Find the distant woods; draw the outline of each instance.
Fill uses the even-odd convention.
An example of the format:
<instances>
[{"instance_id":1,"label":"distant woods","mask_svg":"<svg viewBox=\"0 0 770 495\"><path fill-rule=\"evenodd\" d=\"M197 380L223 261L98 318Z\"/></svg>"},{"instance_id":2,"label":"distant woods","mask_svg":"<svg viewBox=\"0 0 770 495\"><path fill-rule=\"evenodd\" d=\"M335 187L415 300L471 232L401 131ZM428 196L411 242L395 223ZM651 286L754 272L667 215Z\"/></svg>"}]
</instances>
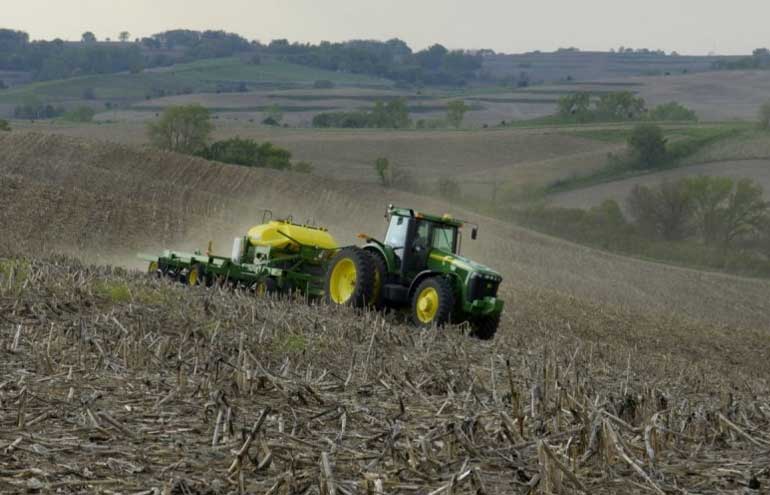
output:
<instances>
[{"instance_id":1,"label":"distant woods","mask_svg":"<svg viewBox=\"0 0 770 495\"><path fill-rule=\"evenodd\" d=\"M199 105L169 106L156 122L149 123L147 129L148 136L152 144L160 149L198 156L210 160L242 166L268 168L279 170L291 170L303 173L313 172L313 166L307 162L292 163L292 152L267 142L261 143L248 139L234 138L211 142L211 135L214 129L209 110Z\"/></svg>"},{"instance_id":2,"label":"distant woods","mask_svg":"<svg viewBox=\"0 0 770 495\"><path fill-rule=\"evenodd\" d=\"M765 198L762 186L748 179L735 180L725 177L698 176L663 182L655 186L636 186L625 200L625 212L616 200L606 200L599 206L588 209L563 208L538 206L516 211L513 217L522 224L573 241L621 253L674 262L686 265L720 269L736 273L770 276L770 203Z\"/></svg>"},{"instance_id":3,"label":"distant woods","mask_svg":"<svg viewBox=\"0 0 770 495\"><path fill-rule=\"evenodd\" d=\"M33 80L53 80L81 75L125 72L140 72L145 68L163 66L209 58L229 57L238 54L250 54L252 63L260 63L262 54L282 61L328 70L370 75L410 84L461 86L477 78L483 60L481 54L449 49L437 44L416 53L404 42L395 38L385 42L356 40L338 43L322 42L317 45L290 42L284 39L275 40L267 44L248 40L236 34L220 31L171 30L131 41L127 32L123 31L116 36L119 42L101 41L91 31L83 33L80 42L68 42L58 39L51 41L31 41L26 32L0 28L0 70L31 72Z\"/></svg>"}]
</instances>

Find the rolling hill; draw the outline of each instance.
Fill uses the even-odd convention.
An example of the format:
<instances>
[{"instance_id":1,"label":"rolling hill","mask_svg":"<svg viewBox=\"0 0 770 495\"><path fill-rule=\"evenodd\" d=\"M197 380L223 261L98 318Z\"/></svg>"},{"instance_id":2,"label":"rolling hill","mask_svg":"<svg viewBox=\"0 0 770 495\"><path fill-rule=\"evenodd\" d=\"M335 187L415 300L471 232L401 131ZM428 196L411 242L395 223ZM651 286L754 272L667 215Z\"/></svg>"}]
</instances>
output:
<instances>
[{"instance_id":1,"label":"rolling hill","mask_svg":"<svg viewBox=\"0 0 770 495\"><path fill-rule=\"evenodd\" d=\"M378 236L384 229L383 212L389 202L437 212L447 211L480 223L483 241L476 243L467 242L465 249L473 256L501 271L506 277L506 297L517 298L538 290L555 291L591 301L631 307L641 311L678 314L691 318L737 324L756 324L767 321L770 305L766 295L770 283L681 269L614 256L561 241L467 212L433 199L359 183L216 164L189 157L97 142L49 135L14 133L0 137L0 174L10 183L3 198L3 220L16 240L29 248L44 245L55 251L88 255L99 261L121 259L135 267L134 255L139 251L156 250L164 246L203 247L210 238L225 251L233 237L258 221L260 208L270 208L279 214L292 214L299 219L307 218L329 227L342 242L354 242L356 233L364 231ZM6 234L5 243L14 244Z\"/></svg>"},{"instance_id":2,"label":"rolling hill","mask_svg":"<svg viewBox=\"0 0 770 495\"><path fill-rule=\"evenodd\" d=\"M121 488L132 492L158 486L172 493L224 493L230 488L262 493L277 487L337 486L352 493L380 484L393 492L453 489L455 493L492 493L571 484L590 494L643 493L642 484L662 490L711 488L712 493L733 493L751 483L767 483L766 463L768 412L770 282L688 270L614 256L538 234L428 198L356 182L224 165L176 154L61 135L17 132L0 134L0 373L5 377L0 386L0 445L5 455L0 473L0 491ZM343 242L353 242L358 231L381 234L387 202L465 217L481 225L480 240L466 240L463 250L505 274L501 293L507 308L496 340L488 343L469 339L457 328L418 332L395 314L382 315L283 299L256 299L248 292L184 287L125 269L88 263L144 268L134 257L137 251L201 247L211 238L218 250L226 250L233 237L260 220L260 206L326 225ZM43 452L66 454L66 465ZM649 465L655 459L655 478L645 478ZM715 464L741 467L724 471L712 469ZM719 439L704 449L704 438Z\"/></svg>"}]
</instances>

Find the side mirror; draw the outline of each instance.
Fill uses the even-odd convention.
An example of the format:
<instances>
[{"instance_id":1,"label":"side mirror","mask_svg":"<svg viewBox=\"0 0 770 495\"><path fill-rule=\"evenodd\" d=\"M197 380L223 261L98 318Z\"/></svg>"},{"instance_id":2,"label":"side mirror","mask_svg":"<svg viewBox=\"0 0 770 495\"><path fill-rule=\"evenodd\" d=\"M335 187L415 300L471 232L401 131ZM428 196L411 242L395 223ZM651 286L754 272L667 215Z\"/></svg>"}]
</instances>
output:
<instances>
[{"instance_id":1,"label":"side mirror","mask_svg":"<svg viewBox=\"0 0 770 495\"><path fill-rule=\"evenodd\" d=\"M476 240L478 236L478 227L473 227L471 231L471 238L472 240Z\"/></svg>"}]
</instances>

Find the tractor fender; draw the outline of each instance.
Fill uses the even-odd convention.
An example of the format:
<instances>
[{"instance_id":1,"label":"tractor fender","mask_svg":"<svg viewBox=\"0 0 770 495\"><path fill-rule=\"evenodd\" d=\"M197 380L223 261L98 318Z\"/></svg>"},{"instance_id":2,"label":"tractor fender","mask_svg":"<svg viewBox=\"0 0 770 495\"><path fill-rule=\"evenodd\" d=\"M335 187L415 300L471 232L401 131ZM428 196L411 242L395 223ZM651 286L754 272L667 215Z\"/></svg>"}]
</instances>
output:
<instances>
[{"instance_id":1,"label":"tractor fender","mask_svg":"<svg viewBox=\"0 0 770 495\"><path fill-rule=\"evenodd\" d=\"M393 273L397 271L397 267L395 265L395 261L391 253L390 257L383 246L377 243L367 243L362 249L382 257L386 264L388 274L389 273Z\"/></svg>"},{"instance_id":2,"label":"tractor fender","mask_svg":"<svg viewBox=\"0 0 770 495\"><path fill-rule=\"evenodd\" d=\"M447 273L431 270L426 270L417 274L411 283L409 287L409 293L408 291L410 301L420 283L426 279L435 276L446 276L452 279L456 279L460 278L456 275L451 273Z\"/></svg>"}]
</instances>

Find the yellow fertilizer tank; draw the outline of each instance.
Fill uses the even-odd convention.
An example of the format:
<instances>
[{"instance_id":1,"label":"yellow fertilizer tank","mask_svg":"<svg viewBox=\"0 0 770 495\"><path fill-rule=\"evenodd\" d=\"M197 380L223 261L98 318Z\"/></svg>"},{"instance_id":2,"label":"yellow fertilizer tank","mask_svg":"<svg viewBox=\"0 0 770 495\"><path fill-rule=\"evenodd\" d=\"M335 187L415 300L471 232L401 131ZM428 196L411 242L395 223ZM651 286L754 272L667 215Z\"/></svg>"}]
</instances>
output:
<instances>
[{"instance_id":1,"label":"yellow fertilizer tank","mask_svg":"<svg viewBox=\"0 0 770 495\"><path fill-rule=\"evenodd\" d=\"M270 247L277 249L286 249L292 247L300 247L296 244L298 243L324 249L337 249L338 245L336 241L326 230L318 228L296 225L292 223L280 221L270 221L269 223L256 226L248 231L249 242L254 246Z\"/></svg>"}]
</instances>

